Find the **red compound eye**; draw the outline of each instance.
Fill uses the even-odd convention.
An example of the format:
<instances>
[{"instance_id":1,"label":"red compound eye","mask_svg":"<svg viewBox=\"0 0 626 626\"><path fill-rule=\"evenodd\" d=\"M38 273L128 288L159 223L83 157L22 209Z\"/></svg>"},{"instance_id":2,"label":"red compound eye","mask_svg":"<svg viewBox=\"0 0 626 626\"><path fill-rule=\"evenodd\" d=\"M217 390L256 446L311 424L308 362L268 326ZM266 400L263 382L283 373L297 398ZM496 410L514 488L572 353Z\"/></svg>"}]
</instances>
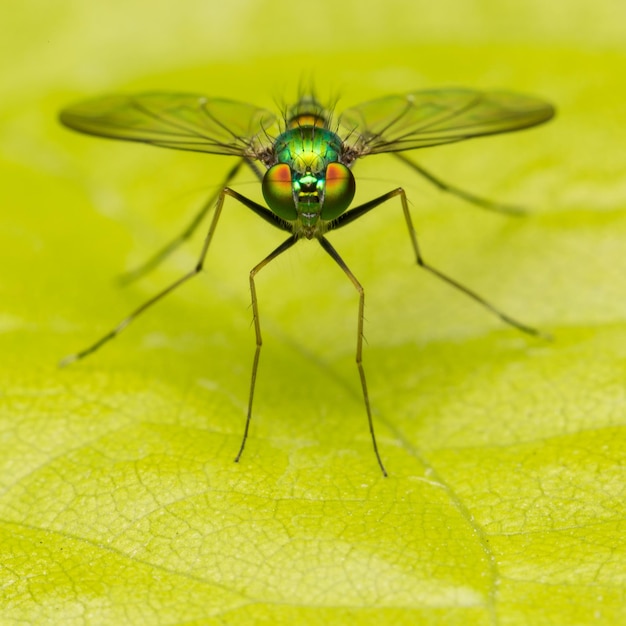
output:
<instances>
[{"instance_id":1,"label":"red compound eye","mask_svg":"<svg viewBox=\"0 0 626 626\"><path fill-rule=\"evenodd\" d=\"M340 215L345 212L350 205L354 197L356 187L354 177L348 167L341 163L337 162L332 162L327 165L326 171L324 201L321 214L322 218L327 221L335 219Z\"/></svg>"},{"instance_id":2,"label":"red compound eye","mask_svg":"<svg viewBox=\"0 0 626 626\"><path fill-rule=\"evenodd\" d=\"M279 217L287 221L294 221L297 217L296 206L293 193L291 170L289 166L285 163L278 163L269 168L264 177L262 183L262 192L265 200L270 209Z\"/></svg>"}]
</instances>

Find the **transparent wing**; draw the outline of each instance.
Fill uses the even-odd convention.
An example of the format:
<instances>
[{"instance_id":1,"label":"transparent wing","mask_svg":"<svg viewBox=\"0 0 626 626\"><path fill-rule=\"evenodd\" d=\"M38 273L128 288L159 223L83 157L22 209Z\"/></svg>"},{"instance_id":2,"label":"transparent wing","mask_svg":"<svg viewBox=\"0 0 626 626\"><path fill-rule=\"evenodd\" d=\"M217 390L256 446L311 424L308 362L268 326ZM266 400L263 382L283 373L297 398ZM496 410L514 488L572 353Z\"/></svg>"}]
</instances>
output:
<instances>
[{"instance_id":1,"label":"transparent wing","mask_svg":"<svg viewBox=\"0 0 626 626\"><path fill-rule=\"evenodd\" d=\"M157 93L145 93L133 95L107 95L68 107L60 113L60 121L70 128L85 133L105 137L147 143L163 147L225 155L235 155L254 159L268 142L267 134L276 124L276 117L270 112L248 104L222 99L208 98L199 94Z\"/></svg>"},{"instance_id":2,"label":"transparent wing","mask_svg":"<svg viewBox=\"0 0 626 626\"><path fill-rule=\"evenodd\" d=\"M370 101L344 111L339 118L339 125L347 146L356 152L356 156L414 149L454 142L474 137L518 130L539 124L552 118L555 112L552 105L533 97L503 92L482 92L465 89L444 89L413 92L402 95L396 95Z\"/></svg>"}]
</instances>

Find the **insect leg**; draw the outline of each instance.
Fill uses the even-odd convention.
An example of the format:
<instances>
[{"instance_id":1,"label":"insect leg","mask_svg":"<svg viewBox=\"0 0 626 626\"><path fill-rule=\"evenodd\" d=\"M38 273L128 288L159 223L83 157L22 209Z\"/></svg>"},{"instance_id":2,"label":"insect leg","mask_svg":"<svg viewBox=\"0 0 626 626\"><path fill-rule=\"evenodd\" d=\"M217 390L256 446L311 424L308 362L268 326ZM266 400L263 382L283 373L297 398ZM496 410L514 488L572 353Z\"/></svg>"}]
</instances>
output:
<instances>
[{"instance_id":1,"label":"insect leg","mask_svg":"<svg viewBox=\"0 0 626 626\"><path fill-rule=\"evenodd\" d=\"M405 191L401 188L397 188L352 209L337 218L329 229L338 229L358 219L374 208L395 197L400 196L403 211L409 232L416 259L418 265L462 292L493 313L503 321L521 331L534 336L540 336L549 340L550 336L507 315L475 292L425 262L418 246L417 237L410 214Z\"/></svg>"},{"instance_id":2,"label":"insect leg","mask_svg":"<svg viewBox=\"0 0 626 626\"><path fill-rule=\"evenodd\" d=\"M141 265L130 271L123 274L119 277L119 282L125 286L143 276L159 265L163 261L192 235L210 210L214 205L222 189L228 186L232 180L237 174L243 164L248 162L244 159L240 159L229 171L216 192L209 197L192 220L182 232ZM257 171L251 163L248 163L255 173L259 175Z\"/></svg>"},{"instance_id":3,"label":"insect leg","mask_svg":"<svg viewBox=\"0 0 626 626\"><path fill-rule=\"evenodd\" d=\"M257 273L271 261L295 244L298 240L298 236L294 235L286 240L274 250L250 271L249 278L256 342L256 347L253 362L249 395L249 399L244 432L239 450L234 460L235 462L239 462L247 440L252 413L252 408L258 368L262 343L262 339L255 282L255 277Z\"/></svg>"},{"instance_id":4,"label":"insect leg","mask_svg":"<svg viewBox=\"0 0 626 626\"><path fill-rule=\"evenodd\" d=\"M437 269L426 263L422 256L418 245L417 236L410 214L406 197L404 190L400 189L398 192L401 199L403 211L414 251L418 265L462 292L474 300L493 313L503 321L521 331L534 336L549 338L549 336L537 329L527 325L511 317L493 305L483 297Z\"/></svg>"},{"instance_id":5,"label":"insect leg","mask_svg":"<svg viewBox=\"0 0 626 626\"><path fill-rule=\"evenodd\" d=\"M359 294L359 304L358 311L356 361L361 383L363 396L365 405L372 442L377 461L385 478L387 474L379 453L374 428L365 374L362 362L363 328L364 312L364 289L360 283L328 240L322 236L319 241L324 250L328 253L344 272L352 283Z\"/></svg>"},{"instance_id":6,"label":"insect leg","mask_svg":"<svg viewBox=\"0 0 626 626\"><path fill-rule=\"evenodd\" d=\"M201 271L220 216L226 196L233 197L252 210L267 221L282 229L286 228L284 224L266 208L252 201L229 188L224 188L220 193L209 229L196 264L193 269L147 301L135 310L114 328L100 339L80 352L67 356L60 362L60 366L64 366L81 359L96 351L103 345L118 335L133 321L146 310Z\"/></svg>"},{"instance_id":7,"label":"insect leg","mask_svg":"<svg viewBox=\"0 0 626 626\"><path fill-rule=\"evenodd\" d=\"M519 206L495 202L481 197L449 184L443 181L426 170L403 154L399 153L390 153L396 158L404 163L409 167L435 185L441 190L450 193L482 208L500 213L517 216L523 215L526 211Z\"/></svg>"}]
</instances>

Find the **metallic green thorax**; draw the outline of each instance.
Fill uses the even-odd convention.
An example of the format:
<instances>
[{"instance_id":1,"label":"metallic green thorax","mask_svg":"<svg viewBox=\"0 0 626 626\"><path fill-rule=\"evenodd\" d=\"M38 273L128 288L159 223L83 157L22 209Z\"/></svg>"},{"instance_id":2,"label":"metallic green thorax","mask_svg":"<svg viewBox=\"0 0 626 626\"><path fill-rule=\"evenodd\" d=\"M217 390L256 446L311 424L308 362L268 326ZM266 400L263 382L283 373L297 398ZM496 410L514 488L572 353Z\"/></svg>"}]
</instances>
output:
<instances>
[{"instance_id":1,"label":"metallic green thorax","mask_svg":"<svg viewBox=\"0 0 626 626\"><path fill-rule=\"evenodd\" d=\"M328 223L336 218L347 209L354 195L354 180L350 171L341 161L343 145L339 136L327 128L327 120L318 114L306 111L301 111L288 121L288 128L275 139L273 150L275 160L266 174L263 184L264 197L272 211L291 224L293 232L309 239L323 234L328 228Z\"/></svg>"},{"instance_id":2,"label":"metallic green thorax","mask_svg":"<svg viewBox=\"0 0 626 626\"><path fill-rule=\"evenodd\" d=\"M310 173L324 175L325 169L328 163L338 161L341 150L341 141L337 135L329 130L315 126L308 126L291 129L283 133L276 139L274 148L278 162L288 164L291 168L293 173L301 177Z\"/></svg>"}]
</instances>

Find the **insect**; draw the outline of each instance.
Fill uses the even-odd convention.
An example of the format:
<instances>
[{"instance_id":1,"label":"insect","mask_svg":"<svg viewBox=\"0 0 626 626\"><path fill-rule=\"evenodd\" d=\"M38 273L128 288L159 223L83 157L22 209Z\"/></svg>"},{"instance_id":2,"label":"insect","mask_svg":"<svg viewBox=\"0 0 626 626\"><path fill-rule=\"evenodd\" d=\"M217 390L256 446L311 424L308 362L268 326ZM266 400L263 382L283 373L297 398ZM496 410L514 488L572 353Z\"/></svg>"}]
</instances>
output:
<instances>
[{"instance_id":1,"label":"insect","mask_svg":"<svg viewBox=\"0 0 626 626\"><path fill-rule=\"evenodd\" d=\"M187 93L142 93L134 95L108 95L71 106L60 112L60 121L71 129L98 136L145 143L168 148L231 156L237 159L220 186L220 190L206 202L185 230L141 267L126 277L130 281L158 264L194 232L211 207L214 212L195 267L139 307L110 332L85 349L62 360L62 366L85 357L122 332L136 317L201 271L227 197L239 202L271 225L289 234L285 240L250 270L249 276L256 347L254 354L244 431L235 462L239 461L247 443L262 342L255 278L261 269L301 240L315 240L341 268L358 293L356 361L374 453L384 477L387 473L378 450L362 357L365 294L363 287L327 238L329 232L343 228L382 204L397 198L401 205L417 264L490 310L504 322L534 336L542 333L508 316L473 291L426 263L421 253L403 187L398 187L352 208L356 185L352 169L359 158L388 152L440 188L489 209L513 212L513 208L486 200L443 182L404 155L404 151L461 141L470 138L525 129L550 120L555 112L551 105L534 97L504 92L453 88L419 91L372 100L346 110L337 116L311 95L303 95L280 116L251 104ZM267 207L248 198L229 186L241 169L248 168L258 178Z\"/></svg>"}]
</instances>

